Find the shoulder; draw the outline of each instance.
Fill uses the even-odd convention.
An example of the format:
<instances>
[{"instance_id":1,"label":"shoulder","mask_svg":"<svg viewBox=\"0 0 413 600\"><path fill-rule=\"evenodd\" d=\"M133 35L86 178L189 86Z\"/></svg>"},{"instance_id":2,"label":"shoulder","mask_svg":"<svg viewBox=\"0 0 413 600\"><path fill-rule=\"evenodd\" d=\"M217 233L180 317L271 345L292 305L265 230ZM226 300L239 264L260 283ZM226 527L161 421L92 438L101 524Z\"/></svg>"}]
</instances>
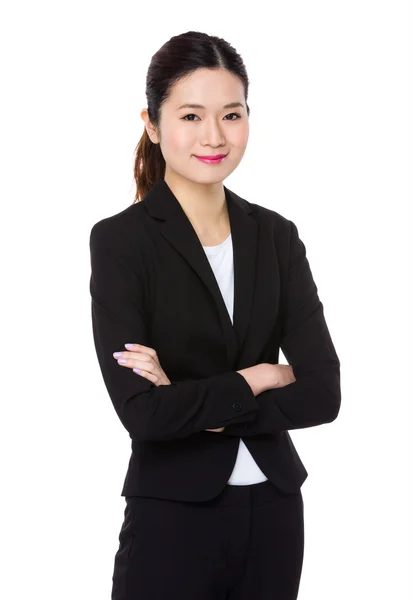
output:
<instances>
[{"instance_id":1,"label":"shoulder","mask_svg":"<svg viewBox=\"0 0 413 600\"><path fill-rule=\"evenodd\" d=\"M279 249L283 248L290 249L294 242L298 237L298 230L296 224L287 216L281 213L257 203L252 202L234 194L237 198L250 213L260 226L260 227L271 228L274 236L274 241Z\"/></svg>"},{"instance_id":2,"label":"shoulder","mask_svg":"<svg viewBox=\"0 0 413 600\"><path fill-rule=\"evenodd\" d=\"M136 248L137 243L145 239L145 218L146 214L144 204L142 201L131 205L116 214L105 217L94 223L90 231L89 240L91 247L107 248L116 248L119 254L123 254L127 253Z\"/></svg>"},{"instance_id":3,"label":"shoulder","mask_svg":"<svg viewBox=\"0 0 413 600\"><path fill-rule=\"evenodd\" d=\"M253 208L254 212L261 220L268 221L278 230L281 232L289 232L291 228L291 220L286 216L276 211L255 203L249 203Z\"/></svg>"}]
</instances>

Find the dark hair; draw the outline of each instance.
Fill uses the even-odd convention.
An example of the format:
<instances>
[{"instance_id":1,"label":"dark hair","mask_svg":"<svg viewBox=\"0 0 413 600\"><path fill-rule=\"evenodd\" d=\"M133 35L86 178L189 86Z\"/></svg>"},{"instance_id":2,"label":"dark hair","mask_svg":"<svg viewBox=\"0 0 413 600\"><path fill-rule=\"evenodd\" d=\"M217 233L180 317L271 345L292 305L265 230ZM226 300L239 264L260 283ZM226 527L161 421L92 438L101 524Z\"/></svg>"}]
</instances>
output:
<instances>
[{"instance_id":1,"label":"dark hair","mask_svg":"<svg viewBox=\"0 0 413 600\"><path fill-rule=\"evenodd\" d=\"M148 116L151 122L157 128L159 124L161 105L167 98L173 85L180 79L199 68L224 69L239 77L244 87L245 100L247 101L249 81L242 58L230 44L222 38L195 31L190 31L170 38L152 57L146 79L146 92ZM142 200L147 193L157 180L164 177L165 171L165 161L161 151L160 144L152 142L145 128L142 136L135 150L134 176L136 183L136 194L133 203ZM250 111L246 101L248 117Z\"/></svg>"}]
</instances>

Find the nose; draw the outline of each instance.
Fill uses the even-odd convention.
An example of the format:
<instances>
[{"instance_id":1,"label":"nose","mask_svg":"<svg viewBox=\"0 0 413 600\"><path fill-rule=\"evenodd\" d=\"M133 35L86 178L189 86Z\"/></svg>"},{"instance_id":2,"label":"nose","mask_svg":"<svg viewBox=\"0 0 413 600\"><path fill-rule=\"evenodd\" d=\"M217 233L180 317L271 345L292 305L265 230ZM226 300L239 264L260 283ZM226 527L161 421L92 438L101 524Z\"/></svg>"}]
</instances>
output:
<instances>
[{"instance_id":1,"label":"nose","mask_svg":"<svg viewBox=\"0 0 413 600\"><path fill-rule=\"evenodd\" d=\"M222 130L219 122L215 119L204 119L204 126L202 132L202 144L206 146L217 147L225 144L225 137Z\"/></svg>"}]
</instances>

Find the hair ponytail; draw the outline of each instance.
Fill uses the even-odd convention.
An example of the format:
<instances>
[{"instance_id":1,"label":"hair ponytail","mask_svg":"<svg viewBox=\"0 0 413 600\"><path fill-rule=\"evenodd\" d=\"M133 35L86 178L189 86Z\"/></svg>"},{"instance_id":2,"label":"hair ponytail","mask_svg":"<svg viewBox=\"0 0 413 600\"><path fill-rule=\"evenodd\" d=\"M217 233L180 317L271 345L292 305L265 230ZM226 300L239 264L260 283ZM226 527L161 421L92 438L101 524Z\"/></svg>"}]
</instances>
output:
<instances>
[{"instance_id":1,"label":"hair ponytail","mask_svg":"<svg viewBox=\"0 0 413 600\"><path fill-rule=\"evenodd\" d=\"M136 191L134 203L143 199L147 193L157 180L164 177L165 169L165 161L161 151L160 144L156 144L152 142L145 128L141 138L138 143L135 150L134 172L134 176L136 183Z\"/></svg>"}]
</instances>

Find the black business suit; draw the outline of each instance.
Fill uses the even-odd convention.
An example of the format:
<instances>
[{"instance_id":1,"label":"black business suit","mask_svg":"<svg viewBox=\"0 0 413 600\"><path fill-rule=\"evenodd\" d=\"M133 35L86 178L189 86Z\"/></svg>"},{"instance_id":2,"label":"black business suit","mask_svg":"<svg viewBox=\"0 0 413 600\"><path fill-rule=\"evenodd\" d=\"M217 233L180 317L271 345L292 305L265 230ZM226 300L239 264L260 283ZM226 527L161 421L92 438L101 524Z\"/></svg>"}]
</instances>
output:
<instances>
[{"instance_id":1,"label":"black business suit","mask_svg":"<svg viewBox=\"0 0 413 600\"><path fill-rule=\"evenodd\" d=\"M131 438L132 452L121 495L195 502L213 500L225 487L235 462L240 436L260 468L279 491L293 494L299 491L308 474L287 431L328 423L336 418L340 408L340 363L329 332L303 244L294 223L276 212L245 200L224 186L230 221L234 258L234 325L231 320L211 267L195 231L178 201L164 180L159 179L142 201L94 224L90 235L92 316L94 340L101 371L116 412ZM125 351L125 342L140 343L156 350L160 364L173 384L157 386L116 362L112 352ZM282 388L268 390L255 397L243 376L235 371L261 363L278 363L280 347L294 371L296 382ZM226 426L222 434L204 430Z\"/></svg>"}]
</instances>

